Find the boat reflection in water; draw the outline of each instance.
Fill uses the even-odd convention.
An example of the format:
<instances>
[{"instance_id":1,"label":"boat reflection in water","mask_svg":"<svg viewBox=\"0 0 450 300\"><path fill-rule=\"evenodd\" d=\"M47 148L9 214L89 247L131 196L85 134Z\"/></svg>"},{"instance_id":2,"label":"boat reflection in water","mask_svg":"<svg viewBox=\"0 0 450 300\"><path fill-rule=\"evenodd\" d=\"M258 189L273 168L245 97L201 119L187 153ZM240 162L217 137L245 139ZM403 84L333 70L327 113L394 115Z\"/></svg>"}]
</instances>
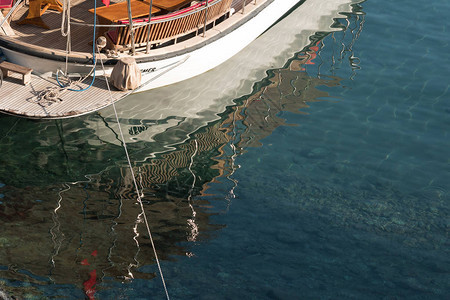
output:
<instances>
[{"instance_id":1,"label":"boat reflection in water","mask_svg":"<svg viewBox=\"0 0 450 300\"><path fill-rule=\"evenodd\" d=\"M326 57L322 54L323 38L332 32L341 29L337 21L330 27L338 11L351 11L350 3L343 1L341 6L331 5L318 12L307 6L308 1L248 48L217 70L171 87L163 88L148 94L151 99L147 108L141 98L147 95L133 95L131 99L117 106L141 196L160 260L172 260L179 256L192 256L189 243L208 239L225 225L212 223L211 216L228 209L238 182L232 178L237 167L234 160L248 147L255 147L276 128L286 124L280 113L285 112L300 113L311 102L326 99L328 94L323 87L340 85L340 77L320 75L320 67L330 70L342 58L343 51L350 51L355 38L336 40L330 47L345 46L338 56ZM117 129L111 109L100 113L77 120L38 122L8 118L2 121L10 127L2 135L0 147L6 158L2 158L2 177L8 169L11 175L1 188L0 223L3 232L0 241L0 277L8 281L4 289L11 293L18 293L11 281L32 283L25 292L39 294L37 286L57 283L78 286L79 297L91 297L105 282L155 277L155 269L145 267L154 264L155 260L133 184L132 174L126 164ZM227 182L225 195L216 195L217 203L205 197L211 182ZM363 19L353 17L358 14L349 14L343 21L345 33L358 33ZM30 149L30 155L17 165L20 147ZM317 73L309 74L304 68L315 63ZM219 88L201 84L208 80L219 84ZM280 35L280 29L293 34ZM239 71L243 77L232 76ZM293 19L298 21L292 30ZM352 65L358 67L354 57ZM57 292L63 293L64 285ZM281 43L275 36L285 40ZM283 68L270 68L277 65Z\"/></svg>"}]
</instances>

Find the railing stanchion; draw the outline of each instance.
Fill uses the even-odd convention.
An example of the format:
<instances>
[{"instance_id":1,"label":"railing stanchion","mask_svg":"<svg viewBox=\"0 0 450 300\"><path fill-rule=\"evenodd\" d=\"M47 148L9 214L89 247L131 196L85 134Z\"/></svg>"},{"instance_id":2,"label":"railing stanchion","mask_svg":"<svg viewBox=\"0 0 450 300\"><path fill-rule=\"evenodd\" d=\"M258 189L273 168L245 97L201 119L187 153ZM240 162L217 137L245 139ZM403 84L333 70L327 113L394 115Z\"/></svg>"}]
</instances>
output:
<instances>
[{"instance_id":1,"label":"railing stanchion","mask_svg":"<svg viewBox=\"0 0 450 300\"><path fill-rule=\"evenodd\" d=\"M152 9L152 4L153 0L150 0L149 16L148 23L147 36L146 53L148 54L150 50L150 35L151 25Z\"/></svg>"},{"instance_id":2,"label":"railing stanchion","mask_svg":"<svg viewBox=\"0 0 450 300\"><path fill-rule=\"evenodd\" d=\"M205 16L204 26L203 33L203 37L207 36L206 35L206 30L207 20L208 12L209 4L209 0L206 0Z\"/></svg>"},{"instance_id":3,"label":"railing stanchion","mask_svg":"<svg viewBox=\"0 0 450 300\"><path fill-rule=\"evenodd\" d=\"M131 54L134 55L135 55L135 45L134 34L134 30L132 16L131 8L131 4L130 0L127 0L128 13L129 25L130 34L131 42Z\"/></svg>"}]
</instances>

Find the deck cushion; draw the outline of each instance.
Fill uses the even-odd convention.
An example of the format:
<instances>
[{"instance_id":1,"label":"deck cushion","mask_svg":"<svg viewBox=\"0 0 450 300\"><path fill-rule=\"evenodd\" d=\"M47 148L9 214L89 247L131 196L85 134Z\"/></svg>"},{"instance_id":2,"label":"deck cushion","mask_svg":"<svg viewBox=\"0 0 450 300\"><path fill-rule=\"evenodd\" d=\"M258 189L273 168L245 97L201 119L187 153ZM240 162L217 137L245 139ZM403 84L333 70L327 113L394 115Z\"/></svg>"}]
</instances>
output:
<instances>
[{"instance_id":1,"label":"deck cushion","mask_svg":"<svg viewBox=\"0 0 450 300\"><path fill-rule=\"evenodd\" d=\"M108 30L110 31L106 32L107 37L115 44L117 43L118 31L118 29L114 29L112 30Z\"/></svg>"},{"instance_id":2,"label":"deck cushion","mask_svg":"<svg viewBox=\"0 0 450 300\"><path fill-rule=\"evenodd\" d=\"M0 0L0 9L9 8L11 8L13 5L14 0Z\"/></svg>"}]
</instances>

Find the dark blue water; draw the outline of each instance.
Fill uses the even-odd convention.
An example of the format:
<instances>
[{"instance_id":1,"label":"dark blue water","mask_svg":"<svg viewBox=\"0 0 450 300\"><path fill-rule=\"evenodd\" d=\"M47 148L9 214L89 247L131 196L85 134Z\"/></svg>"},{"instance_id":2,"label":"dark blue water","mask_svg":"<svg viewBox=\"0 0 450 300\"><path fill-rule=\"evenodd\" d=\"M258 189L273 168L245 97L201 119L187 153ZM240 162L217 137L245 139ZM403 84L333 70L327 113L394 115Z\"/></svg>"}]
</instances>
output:
<instances>
[{"instance_id":1,"label":"dark blue water","mask_svg":"<svg viewBox=\"0 0 450 300\"><path fill-rule=\"evenodd\" d=\"M130 153L135 166L169 293L173 299L448 299L450 292L450 245L449 241L450 179L450 103L450 29L446 20L450 5L447 1L369 1L354 7L354 12L336 21L335 26L345 30L331 33L318 33L312 40L310 47L301 51L280 69L268 70L266 79L255 84L253 93L239 98L221 114L221 119L199 129L185 141L166 153L149 157L152 149L163 148L164 141L130 144ZM1 117L0 214L0 289L18 297L79 299L85 297L90 283L98 299L164 299L164 291L138 206L134 204L135 196L120 145L103 142L90 127L82 127L90 120L101 120L101 114L75 121L37 122ZM136 219L140 235L133 240ZM146 130L139 121L135 130Z\"/></svg>"}]
</instances>

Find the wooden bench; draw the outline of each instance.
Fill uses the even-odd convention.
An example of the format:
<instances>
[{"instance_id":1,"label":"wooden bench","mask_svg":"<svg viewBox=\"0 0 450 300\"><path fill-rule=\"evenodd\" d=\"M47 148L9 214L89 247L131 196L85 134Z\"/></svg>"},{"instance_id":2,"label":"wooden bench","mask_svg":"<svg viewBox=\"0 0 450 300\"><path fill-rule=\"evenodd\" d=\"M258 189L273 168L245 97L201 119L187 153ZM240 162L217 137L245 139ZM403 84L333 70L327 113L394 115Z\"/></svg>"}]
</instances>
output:
<instances>
[{"instance_id":1,"label":"wooden bench","mask_svg":"<svg viewBox=\"0 0 450 300\"><path fill-rule=\"evenodd\" d=\"M154 24L136 27L134 37L136 47L142 47L146 45L147 41L147 35L149 35L149 40L151 44L157 44L180 37L199 30L205 25L205 14L206 10L201 9L206 5L206 1L202 2L186 8L164 15L152 17L151 20ZM110 31L105 34L109 42L109 45L116 50L121 51L129 48L131 41L129 26L119 27ZM220 3L215 0L209 0L209 6L206 18L206 23L214 21L226 13L230 8L232 0L222 0ZM143 18L139 19L133 19L133 23L137 23L148 22L149 18ZM129 24L128 20L118 20L117 24Z\"/></svg>"},{"instance_id":2,"label":"wooden bench","mask_svg":"<svg viewBox=\"0 0 450 300\"><path fill-rule=\"evenodd\" d=\"M28 84L31 80L31 75L32 69L5 61L1 61L3 62L0 62L0 68L3 74L4 78L8 77L10 72L17 73L22 75L22 82L24 85Z\"/></svg>"}]
</instances>

